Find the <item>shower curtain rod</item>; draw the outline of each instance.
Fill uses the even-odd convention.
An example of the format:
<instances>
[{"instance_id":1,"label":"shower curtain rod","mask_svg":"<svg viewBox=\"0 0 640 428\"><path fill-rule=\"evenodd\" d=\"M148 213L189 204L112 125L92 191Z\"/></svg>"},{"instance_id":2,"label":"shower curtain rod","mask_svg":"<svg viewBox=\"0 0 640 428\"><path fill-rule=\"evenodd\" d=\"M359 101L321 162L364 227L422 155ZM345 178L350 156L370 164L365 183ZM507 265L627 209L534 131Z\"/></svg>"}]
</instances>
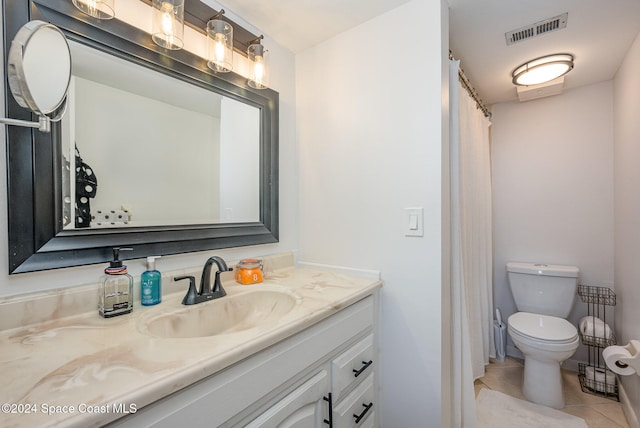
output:
<instances>
[{"instance_id":1,"label":"shower curtain rod","mask_svg":"<svg viewBox=\"0 0 640 428\"><path fill-rule=\"evenodd\" d=\"M462 68L459 66L458 71L459 80L462 85L467 91L469 95L473 98L476 103L477 107L483 112L484 116L490 119L491 117L491 113L481 99L479 95L466 76ZM451 51L449 51L449 60L455 60L455 59Z\"/></svg>"}]
</instances>

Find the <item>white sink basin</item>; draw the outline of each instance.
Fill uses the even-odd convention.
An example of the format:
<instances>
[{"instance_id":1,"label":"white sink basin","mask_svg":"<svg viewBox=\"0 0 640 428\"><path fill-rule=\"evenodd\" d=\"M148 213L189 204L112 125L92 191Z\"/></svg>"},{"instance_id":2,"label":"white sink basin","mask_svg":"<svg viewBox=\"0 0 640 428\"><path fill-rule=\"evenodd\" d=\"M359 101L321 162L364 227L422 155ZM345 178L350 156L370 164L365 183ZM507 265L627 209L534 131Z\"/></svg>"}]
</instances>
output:
<instances>
[{"instance_id":1,"label":"white sink basin","mask_svg":"<svg viewBox=\"0 0 640 428\"><path fill-rule=\"evenodd\" d=\"M235 333L258 327L268 326L273 324L295 307L297 300L295 296L285 292L269 290L256 290L239 294L227 296L207 302L188 306L172 312L163 312L147 317L143 323L142 331L153 336L165 338L193 338Z\"/></svg>"}]
</instances>

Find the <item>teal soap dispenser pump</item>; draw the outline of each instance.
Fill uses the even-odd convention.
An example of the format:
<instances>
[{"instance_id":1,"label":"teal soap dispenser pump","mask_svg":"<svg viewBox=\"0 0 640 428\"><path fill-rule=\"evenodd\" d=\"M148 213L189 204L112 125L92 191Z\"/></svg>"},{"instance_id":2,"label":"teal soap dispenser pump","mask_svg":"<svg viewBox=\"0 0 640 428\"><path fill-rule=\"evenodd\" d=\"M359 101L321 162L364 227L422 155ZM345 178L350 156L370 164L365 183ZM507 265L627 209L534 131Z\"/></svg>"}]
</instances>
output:
<instances>
[{"instance_id":1,"label":"teal soap dispenser pump","mask_svg":"<svg viewBox=\"0 0 640 428\"><path fill-rule=\"evenodd\" d=\"M150 306L158 304L161 302L161 273L156 268L155 260L162 256L150 256L146 258L147 270L141 274L141 304L145 306Z\"/></svg>"},{"instance_id":2,"label":"teal soap dispenser pump","mask_svg":"<svg viewBox=\"0 0 640 428\"><path fill-rule=\"evenodd\" d=\"M113 253L113 259L108 266L104 270L104 274L101 278L99 293L99 314L103 317L107 318L125 314L132 312L133 308L133 280L132 276L128 274L127 267L120 259L120 251L132 251L132 248L119 248L117 247L112 249Z\"/></svg>"}]
</instances>

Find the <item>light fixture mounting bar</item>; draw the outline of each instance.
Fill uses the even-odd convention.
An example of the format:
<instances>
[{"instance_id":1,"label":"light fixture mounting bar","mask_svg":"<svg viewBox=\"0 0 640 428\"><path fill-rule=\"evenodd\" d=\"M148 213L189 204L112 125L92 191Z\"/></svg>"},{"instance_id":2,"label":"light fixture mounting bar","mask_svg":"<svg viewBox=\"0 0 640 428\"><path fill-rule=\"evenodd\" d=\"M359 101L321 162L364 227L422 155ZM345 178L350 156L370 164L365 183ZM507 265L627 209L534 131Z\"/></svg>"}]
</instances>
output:
<instances>
[{"instance_id":1,"label":"light fixture mounting bar","mask_svg":"<svg viewBox=\"0 0 640 428\"><path fill-rule=\"evenodd\" d=\"M216 13L210 18L208 19L210 20L214 20L219 19L223 16L225 12L224 9L222 9Z\"/></svg>"},{"instance_id":2,"label":"light fixture mounting bar","mask_svg":"<svg viewBox=\"0 0 640 428\"><path fill-rule=\"evenodd\" d=\"M247 45L258 44L260 44L261 40L265 38L264 37L262 34L254 39L247 42Z\"/></svg>"},{"instance_id":3,"label":"light fixture mounting bar","mask_svg":"<svg viewBox=\"0 0 640 428\"><path fill-rule=\"evenodd\" d=\"M225 16L223 10L218 11L208 6L199 0L185 0L184 21L186 25L202 34L206 35L206 30L207 23L212 17L216 17L232 25L234 33L234 50L246 57L247 57L247 50L249 46L258 36L249 31ZM152 0L139 0L148 5L152 4Z\"/></svg>"},{"instance_id":4,"label":"light fixture mounting bar","mask_svg":"<svg viewBox=\"0 0 640 428\"><path fill-rule=\"evenodd\" d=\"M185 23L203 34L206 34L205 30L209 18L219 13L219 12L211 8L199 0L185 0ZM246 57L248 47L251 41L255 40L258 36L254 34L230 19L223 14L217 18L232 24L234 35L234 50Z\"/></svg>"}]
</instances>

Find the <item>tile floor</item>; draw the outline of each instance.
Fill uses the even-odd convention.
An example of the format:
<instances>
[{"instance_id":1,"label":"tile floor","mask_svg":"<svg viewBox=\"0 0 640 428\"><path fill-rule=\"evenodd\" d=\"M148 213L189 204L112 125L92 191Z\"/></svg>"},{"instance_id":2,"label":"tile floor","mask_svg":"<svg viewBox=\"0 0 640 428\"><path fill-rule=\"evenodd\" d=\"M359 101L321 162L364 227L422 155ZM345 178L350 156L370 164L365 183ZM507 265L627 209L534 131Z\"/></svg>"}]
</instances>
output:
<instances>
[{"instance_id":1,"label":"tile floor","mask_svg":"<svg viewBox=\"0 0 640 428\"><path fill-rule=\"evenodd\" d=\"M561 411L583 418L586 422L589 428L629 428L628 424L619 402L613 400L582 392L577 373L569 370L562 370L565 402L565 408ZM523 361L508 357L503 364L493 360L486 368L485 376L475 382L476 396L481 388L493 389L520 399L525 399L521 391L523 372Z\"/></svg>"}]
</instances>

